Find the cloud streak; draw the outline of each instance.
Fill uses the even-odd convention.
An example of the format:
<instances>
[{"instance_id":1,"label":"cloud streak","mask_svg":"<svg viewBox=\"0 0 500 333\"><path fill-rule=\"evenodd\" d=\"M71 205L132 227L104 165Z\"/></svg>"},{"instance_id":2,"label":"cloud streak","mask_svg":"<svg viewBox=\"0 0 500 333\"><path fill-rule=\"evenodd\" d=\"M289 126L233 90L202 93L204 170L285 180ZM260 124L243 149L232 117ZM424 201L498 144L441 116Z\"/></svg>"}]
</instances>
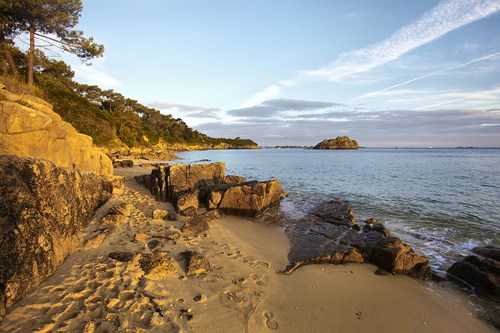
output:
<instances>
[{"instance_id":1,"label":"cloud streak","mask_svg":"<svg viewBox=\"0 0 500 333\"><path fill-rule=\"evenodd\" d=\"M156 101L149 104L152 107L163 110L170 109L175 109L180 111L184 113L198 113L203 111L206 112L217 112L221 110L218 108L205 107L201 106L183 104L177 103L173 103L161 101Z\"/></svg>"},{"instance_id":2,"label":"cloud streak","mask_svg":"<svg viewBox=\"0 0 500 333\"><path fill-rule=\"evenodd\" d=\"M327 65L316 70L304 71L291 80L286 80L287 85L295 85L305 80L318 80L335 81L350 74L367 71L397 59L403 55L419 47L435 40L454 30L500 11L500 2L496 0L447 0L441 2L435 7L413 22L399 29L388 38L370 46L341 54L338 58ZM258 104L267 99L273 98L281 93L282 89L288 86L281 82L269 86L246 101L242 106L249 107Z\"/></svg>"}]
</instances>

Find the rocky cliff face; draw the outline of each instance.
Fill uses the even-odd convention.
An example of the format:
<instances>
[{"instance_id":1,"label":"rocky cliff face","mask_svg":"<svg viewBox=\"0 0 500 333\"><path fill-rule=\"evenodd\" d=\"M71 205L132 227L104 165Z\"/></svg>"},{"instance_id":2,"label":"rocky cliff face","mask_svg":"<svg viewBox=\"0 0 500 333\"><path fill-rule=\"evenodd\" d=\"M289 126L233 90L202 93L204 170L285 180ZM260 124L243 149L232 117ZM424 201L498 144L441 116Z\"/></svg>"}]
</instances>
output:
<instances>
[{"instance_id":1,"label":"rocky cliff face","mask_svg":"<svg viewBox=\"0 0 500 333\"><path fill-rule=\"evenodd\" d=\"M340 136L334 139L326 139L314 146L313 149L359 149L359 145L357 141L355 140L351 140L349 137L345 136Z\"/></svg>"},{"instance_id":2,"label":"rocky cliff face","mask_svg":"<svg viewBox=\"0 0 500 333\"><path fill-rule=\"evenodd\" d=\"M90 173L61 168L52 162L11 155L0 155L0 235L0 319L5 309L31 291L44 279L52 274L57 266L80 244L79 231L90 222L96 209L110 198L113 186L106 178Z\"/></svg>"},{"instance_id":3,"label":"rocky cliff face","mask_svg":"<svg viewBox=\"0 0 500 333\"><path fill-rule=\"evenodd\" d=\"M82 171L93 172L100 175L112 175L113 171L110 159L102 152L92 145L92 140L89 136L78 133L73 126L63 121L59 115L52 111L52 106L39 98L25 95L17 95L9 92L4 89L0 89L0 154L13 154L51 160L61 167L75 168Z\"/></svg>"}]
</instances>

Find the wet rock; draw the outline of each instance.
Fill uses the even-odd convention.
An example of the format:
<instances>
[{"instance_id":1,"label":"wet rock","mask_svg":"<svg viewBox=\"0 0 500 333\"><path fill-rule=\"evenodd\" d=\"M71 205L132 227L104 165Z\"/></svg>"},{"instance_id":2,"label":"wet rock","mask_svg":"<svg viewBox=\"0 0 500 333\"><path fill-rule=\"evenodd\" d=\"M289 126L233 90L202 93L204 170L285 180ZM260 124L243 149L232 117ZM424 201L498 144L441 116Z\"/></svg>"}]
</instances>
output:
<instances>
[{"instance_id":1,"label":"wet rock","mask_svg":"<svg viewBox=\"0 0 500 333\"><path fill-rule=\"evenodd\" d=\"M370 224L365 224L362 229L363 232L366 233L370 231L372 231L372 225Z\"/></svg>"},{"instance_id":2,"label":"wet rock","mask_svg":"<svg viewBox=\"0 0 500 333\"><path fill-rule=\"evenodd\" d=\"M156 254L141 254L141 258L139 259L139 263L140 267L144 272L146 274L152 276L159 277L163 277L171 274L176 272L176 270L169 259L160 255Z\"/></svg>"},{"instance_id":3,"label":"wet rock","mask_svg":"<svg viewBox=\"0 0 500 333\"><path fill-rule=\"evenodd\" d=\"M372 225L377 223L377 219L372 217L373 218L368 219L364 221L366 223L364 224L368 224Z\"/></svg>"},{"instance_id":4,"label":"wet rock","mask_svg":"<svg viewBox=\"0 0 500 333\"><path fill-rule=\"evenodd\" d=\"M206 219L203 215L196 215L186 222L185 223L181 230L182 232L187 233L196 234L200 233L209 229L209 227L208 223Z\"/></svg>"},{"instance_id":5,"label":"wet rock","mask_svg":"<svg viewBox=\"0 0 500 333\"><path fill-rule=\"evenodd\" d=\"M376 223L372 225L372 230L380 233L385 237L389 237L390 235L389 230L381 223Z\"/></svg>"},{"instance_id":6,"label":"wet rock","mask_svg":"<svg viewBox=\"0 0 500 333\"><path fill-rule=\"evenodd\" d=\"M152 213L152 217L153 219L162 220L167 216L168 212L166 210L160 209L155 209Z\"/></svg>"},{"instance_id":7,"label":"wet rock","mask_svg":"<svg viewBox=\"0 0 500 333\"><path fill-rule=\"evenodd\" d=\"M119 252L112 252L107 255L111 258L121 262L128 262L132 261L135 255L131 252L117 251Z\"/></svg>"},{"instance_id":8,"label":"wet rock","mask_svg":"<svg viewBox=\"0 0 500 333\"><path fill-rule=\"evenodd\" d=\"M475 291L496 299L500 299L500 262L494 260L473 255L471 255L454 263L447 271L448 278L452 281L460 285L464 285L474 289Z\"/></svg>"},{"instance_id":9,"label":"wet rock","mask_svg":"<svg viewBox=\"0 0 500 333\"><path fill-rule=\"evenodd\" d=\"M350 227L355 223L355 219L354 212L351 207L349 201L333 200L321 204L312 209L310 213L320 218L324 222L331 223L337 225L344 225Z\"/></svg>"},{"instance_id":10,"label":"wet rock","mask_svg":"<svg viewBox=\"0 0 500 333\"><path fill-rule=\"evenodd\" d=\"M191 251L187 251L183 253L187 263L186 270L186 275L188 276L199 275L203 273L206 273L210 271L210 263L202 253Z\"/></svg>"},{"instance_id":11,"label":"wet rock","mask_svg":"<svg viewBox=\"0 0 500 333\"><path fill-rule=\"evenodd\" d=\"M472 252L489 259L496 260L494 261L500 262L500 247L495 245L485 245L487 246L480 247L476 247L472 249Z\"/></svg>"},{"instance_id":12,"label":"wet rock","mask_svg":"<svg viewBox=\"0 0 500 333\"><path fill-rule=\"evenodd\" d=\"M11 155L0 155L0 234L0 295L4 294L5 303L7 308L33 290L43 280L52 274L68 255L82 244L78 233L93 219L95 210L110 198L113 185L105 178L91 173L61 168L52 162L45 160L39 160Z\"/></svg>"},{"instance_id":13,"label":"wet rock","mask_svg":"<svg viewBox=\"0 0 500 333\"><path fill-rule=\"evenodd\" d=\"M361 229L361 227L357 224L353 224L352 226L352 230L353 229L357 231L360 231Z\"/></svg>"}]
</instances>

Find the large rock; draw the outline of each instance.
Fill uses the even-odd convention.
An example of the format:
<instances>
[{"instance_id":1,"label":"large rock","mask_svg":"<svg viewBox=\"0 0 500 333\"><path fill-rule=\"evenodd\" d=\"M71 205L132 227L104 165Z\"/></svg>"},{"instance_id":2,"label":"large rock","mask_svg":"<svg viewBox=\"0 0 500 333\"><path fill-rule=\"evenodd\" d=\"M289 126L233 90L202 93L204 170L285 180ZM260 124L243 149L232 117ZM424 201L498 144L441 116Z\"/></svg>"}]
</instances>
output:
<instances>
[{"instance_id":1,"label":"large rock","mask_svg":"<svg viewBox=\"0 0 500 333\"><path fill-rule=\"evenodd\" d=\"M92 172L101 175L113 175L112 161L101 151L93 146L91 137L78 133L72 125L63 121L59 115L52 111L52 106L43 100L27 95L16 95L4 90L0 90L0 154L13 154L50 160L62 167L75 168L81 171Z\"/></svg>"},{"instance_id":2,"label":"large rock","mask_svg":"<svg viewBox=\"0 0 500 333\"><path fill-rule=\"evenodd\" d=\"M357 141L356 140L352 140L347 136L340 136L334 139L326 139L314 146L313 149L359 149L359 145Z\"/></svg>"},{"instance_id":3,"label":"large rock","mask_svg":"<svg viewBox=\"0 0 500 333\"><path fill-rule=\"evenodd\" d=\"M257 182L257 181L235 184L216 186L211 189L208 195L207 207L211 209L219 209L225 213L231 215L254 217L258 215L270 206L277 203L281 200L283 194L283 190L280 185L278 180L269 180L271 181Z\"/></svg>"},{"instance_id":4,"label":"large rock","mask_svg":"<svg viewBox=\"0 0 500 333\"><path fill-rule=\"evenodd\" d=\"M303 265L321 263L343 264L348 263L372 263L393 274L403 274L421 278L430 278L432 275L427 258L414 253L412 247L403 243L398 237L387 237L384 233L376 231L360 231L355 223L354 212L347 201L334 200L326 202L318 205L311 210L311 215L307 216L293 225L287 227L286 232L292 242L288 256L289 264L283 273L288 274Z\"/></svg>"},{"instance_id":5,"label":"large rock","mask_svg":"<svg viewBox=\"0 0 500 333\"><path fill-rule=\"evenodd\" d=\"M52 162L10 155L0 155L0 299L4 298L7 308L33 290L42 280L51 275L59 264L82 243L79 233L93 218L95 210L110 198L113 185L103 177L90 173L61 168Z\"/></svg>"},{"instance_id":6,"label":"large rock","mask_svg":"<svg viewBox=\"0 0 500 333\"><path fill-rule=\"evenodd\" d=\"M500 262L488 258L484 258L474 255L470 255L456 262L448 269L447 274L450 280L460 285L465 285L472 288L476 291L483 294L496 299L500 299Z\"/></svg>"}]
</instances>

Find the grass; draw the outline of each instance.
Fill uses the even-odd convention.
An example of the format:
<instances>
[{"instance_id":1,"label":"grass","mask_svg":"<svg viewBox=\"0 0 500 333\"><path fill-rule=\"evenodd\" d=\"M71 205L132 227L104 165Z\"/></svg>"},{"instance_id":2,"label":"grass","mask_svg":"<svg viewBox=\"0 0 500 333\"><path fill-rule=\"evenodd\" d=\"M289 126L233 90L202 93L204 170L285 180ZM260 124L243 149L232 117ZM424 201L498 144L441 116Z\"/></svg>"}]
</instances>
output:
<instances>
[{"instance_id":1,"label":"grass","mask_svg":"<svg viewBox=\"0 0 500 333\"><path fill-rule=\"evenodd\" d=\"M4 84L7 90L18 95L23 94L29 95L41 98L44 96L42 89L41 89L35 85L31 86L23 82L19 79L8 75L2 75L0 78L0 83Z\"/></svg>"}]
</instances>

